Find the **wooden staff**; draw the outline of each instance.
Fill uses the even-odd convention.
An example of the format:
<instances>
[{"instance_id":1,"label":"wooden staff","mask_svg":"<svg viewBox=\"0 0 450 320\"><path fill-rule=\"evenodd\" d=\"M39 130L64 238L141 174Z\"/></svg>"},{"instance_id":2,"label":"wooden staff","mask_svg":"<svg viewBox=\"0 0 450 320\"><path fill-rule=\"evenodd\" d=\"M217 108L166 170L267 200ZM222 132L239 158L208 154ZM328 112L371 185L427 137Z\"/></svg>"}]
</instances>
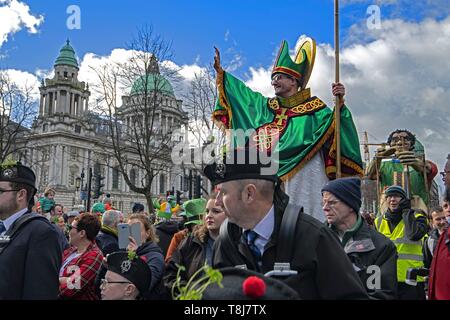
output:
<instances>
[{"instance_id":1,"label":"wooden staff","mask_svg":"<svg viewBox=\"0 0 450 320\"><path fill-rule=\"evenodd\" d=\"M341 150L340 145L341 147L340 138L340 96L335 96L335 128L336 150L336 178L341 178ZM335 49L335 83L339 83L340 74L339 63L339 0L335 0L334 10L335 22L334 28L335 34L334 33Z\"/></svg>"}]
</instances>

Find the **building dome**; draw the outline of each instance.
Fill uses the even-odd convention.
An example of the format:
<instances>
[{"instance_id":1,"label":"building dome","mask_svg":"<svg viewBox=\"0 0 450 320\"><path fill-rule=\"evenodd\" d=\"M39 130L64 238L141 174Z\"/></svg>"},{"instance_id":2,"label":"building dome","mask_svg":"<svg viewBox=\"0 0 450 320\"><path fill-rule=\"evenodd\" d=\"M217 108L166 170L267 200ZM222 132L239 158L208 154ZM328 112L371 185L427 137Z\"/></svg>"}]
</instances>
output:
<instances>
[{"instance_id":1,"label":"building dome","mask_svg":"<svg viewBox=\"0 0 450 320\"><path fill-rule=\"evenodd\" d=\"M74 67L78 69L78 64L73 47L70 45L70 41L68 40L67 39L66 45L61 48L60 53L58 57L55 62L55 66L64 65Z\"/></svg>"},{"instance_id":2,"label":"building dome","mask_svg":"<svg viewBox=\"0 0 450 320\"><path fill-rule=\"evenodd\" d=\"M161 75L157 73L150 73L140 77L136 80L134 82L131 89L131 95L140 94L144 93L146 87L148 93L156 90L161 91L165 94L175 98L174 91L172 86L168 80Z\"/></svg>"}]
</instances>

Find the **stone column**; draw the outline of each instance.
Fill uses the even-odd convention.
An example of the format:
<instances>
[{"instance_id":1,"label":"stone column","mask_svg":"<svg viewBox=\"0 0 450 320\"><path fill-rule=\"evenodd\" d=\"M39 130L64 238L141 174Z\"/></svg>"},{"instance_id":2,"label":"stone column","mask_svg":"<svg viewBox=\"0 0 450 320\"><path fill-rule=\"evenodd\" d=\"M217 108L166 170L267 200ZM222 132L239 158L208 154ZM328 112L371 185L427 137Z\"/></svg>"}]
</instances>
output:
<instances>
[{"instance_id":1,"label":"stone column","mask_svg":"<svg viewBox=\"0 0 450 320\"><path fill-rule=\"evenodd\" d=\"M69 97L70 99L69 94L69 90L67 90L66 93L66 98L64 102L64 113L69 114L70 114L69 104L70 102Z\"/></svg>"},{"instance_id":2,"label":"stone column","mask_svg":"<svg viewBox=\"0 0 450 320\"><path fill-rule=\"evenodd\" d=\"M60 111L58 108L59 101L60 96L58 91L56 89L54 92L54 109L53 113L56 113Z\"/></svg>"},{"instance_id":3,"label":"stone column","mask_svg":"<svg viewBox=\"0 0 450 320\"><path fill-rule=\"evenodd\" d=\"M70 92L70 103L69 110L71 111L69 111L71 115L74 115L74 98L75 94L72 92Z\"/></svg>"},{"instance_id":4,"label":"stone column","mask_svg":"<svg viewBox=\"0 0 450 320\"><path fill-rule=\"evenodd\" d=\"M48 183L49 185L55 183L55 178L54 180L55 175L56 163L56 146L52 145L50 147L49 159L50 159L49 164Z\"/></svg>"},{"instance_id":5,"label":"stone column","mask_svg":"<svg viewBox=\"0 0 450 320\"><path fill-rule=\"evenodd\" d=\"M40 104L39 111L39 115L43 115L43 110L44 98L44 94L41 93L40 96Z\"/></svg>"},{"instance_id":6,"label":"stone column","mask_svg":"<svg viewBox=\"0 0 450 320\"><path fill-rule=\"evenodd\" d=\"M66 156L68 149L69 148L63 145L64 146L61 146L61 163L60 180L60 184L66 186L67 186L65 182L66 181L66 177L65 176L68 170L67 171L67 166L68 164Z\"/></svg>"},{"instance_id":7,"label":"stone column","mask_svg":"<svg viewBox=\"0 0 450 320\"><path fill-rule=\"evenodd\" d=\"M78 95L78 99L77 112L77 116L80 116L81 115L82 103L82 99L81 95Z\"/></svg>"}]
</instances>

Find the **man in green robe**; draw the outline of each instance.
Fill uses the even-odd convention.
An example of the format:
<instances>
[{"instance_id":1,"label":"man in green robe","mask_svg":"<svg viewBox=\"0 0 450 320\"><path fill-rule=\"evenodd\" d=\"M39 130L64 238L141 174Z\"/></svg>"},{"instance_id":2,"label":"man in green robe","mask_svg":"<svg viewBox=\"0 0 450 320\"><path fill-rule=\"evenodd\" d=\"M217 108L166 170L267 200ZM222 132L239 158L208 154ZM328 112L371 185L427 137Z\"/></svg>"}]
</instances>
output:
<instances>
[{"instance_id":1,"label":"man in green robe","mask_svg":"<svg viewBox=\"0 0 450 320\"><path fill-rule=\"evenodd\" d=\"M221 129L255 130L244 142L237 142L237 148L241 144L278 155L278 175L284 182L285 191L290 197L290 201L304 207L305 212L324 222L324 217L321 208L321 189L328 180L336 177L336 150L334 112L319 98L311 95L310 90L306 85L312 71L315 54L315 42L307 37L300 46L294 61L290 57L287 42L283 41L272 71L272 83L277 97L268 98L250 89L240 80L223 70L220 64L220 54L216 48L214 67L217 73L218 98L212 118ZM357 132L349 109L342 102L341 109L341 164L343 176L362 175L363 171ZM343 97L346 91L342 84L336 83L332 85L333 95Z\"/></svg>"}]
</instances>

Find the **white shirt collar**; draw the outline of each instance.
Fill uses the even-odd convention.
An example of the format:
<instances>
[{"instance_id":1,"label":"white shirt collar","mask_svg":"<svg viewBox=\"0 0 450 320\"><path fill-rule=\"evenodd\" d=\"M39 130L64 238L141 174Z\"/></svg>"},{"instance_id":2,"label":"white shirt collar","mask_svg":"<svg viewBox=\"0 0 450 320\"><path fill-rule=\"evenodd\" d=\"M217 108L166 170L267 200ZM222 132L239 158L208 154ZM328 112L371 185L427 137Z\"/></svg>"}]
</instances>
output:
<instances>
[{"instance_id":1,"label":"white shirt collar","mask_svg":"<svg viewBox=\"0 0 450 320\"><path fill-rule=\"evenodd\" d=\"M274 226L274 205L272 205L272 206L266 215L253 229L258 235L260 237L268 241L270 238L273 232Z\"/></svg>"},{"instance_id":2,"label":"white shirt collar","mask_svg":"<svg viewBox=\"0 0 450 320\"><path fill-rule=\"evenodd\" d=\"M15 221L28 211L28 208L23 208L23 209L15 213L3 221L4 227L5 225L6 230L5 232L13 225Z\"/></svg>"}]
</instances>

